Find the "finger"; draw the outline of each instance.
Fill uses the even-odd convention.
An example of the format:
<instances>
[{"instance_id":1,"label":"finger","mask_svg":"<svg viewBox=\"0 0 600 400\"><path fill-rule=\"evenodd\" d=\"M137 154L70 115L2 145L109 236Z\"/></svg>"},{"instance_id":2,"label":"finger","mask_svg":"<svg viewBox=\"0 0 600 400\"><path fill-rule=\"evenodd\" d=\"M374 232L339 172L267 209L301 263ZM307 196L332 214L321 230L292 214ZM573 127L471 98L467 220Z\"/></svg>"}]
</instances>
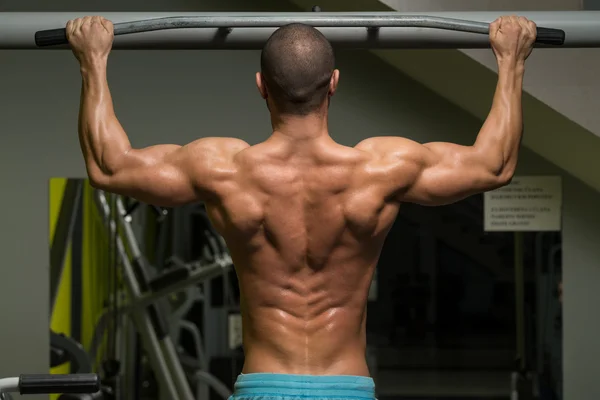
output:
<instances>
[{"instance_id":1,"label":"finger","mask_svg":"<svg viewBox=\"0 0 600 400\"><path fill-rule=\"evenodd\" d=\"M108 31L112 34L114 35L114 25L111 20L103 19L103 24Z\"/></svg>"},{"instance_id":2,"label":"finger","mask_svg":"<svg viewBox=\"0 0 600 400\"><path fill-rule=\"evenodd\" d=\"M500 16L495 22L495 29L493 33L493 38L497 37L498 33L502 31L502 27L506 24L506 17Z\"/></svg>"},{"instance_id":3,"label":"finger","mask_svg":"<svg viewBox=\"0 0 600 400\"><path fill-rule=\"evenodd\" d=\"M520 34L522 37L526 37L530 36L530 32L528 27L527 20L525 17L518 17L517 22L518 20L518 26L520 30Z\"/></svg>"},{"instance_id":4,"label":"finger","mask_svg":"<svg viewBox=\"0 0 600 400\"><path fill-rule=\"evenodd\" d=\"M534 40L537 38L537 25L532 21L528 21L528 28L530 31L532 35Z\"/></svg>"},{"instance_id":5,"label":"finger","mask_svg":"<svg viewBox=\"0 0 600 400\"><path fill-rule=\"evenodd\" d=\"M490 23L489 30L490 36L494 37L498 31L501 23L501 17Z\"/></svg>"},{"instance_id":6,"label":"finger","mask_svg":"<svg viewBox=\"0 0 600 400\"><path fill-rule=\"evenodd\" d=\"M535 40L535 36L536 36L535 30L532 30L532 28L530 22L527 18L523 17L519 17L519 23L521 27L521 37L524 37L527 44L530 45Z\"/></svg>"},{"instance_id":7,"label":"finger","mask_svg":"<svg viewBox=\"0 0 600 400\"><path fill-rule=\"evenodd\" d=\"M522 28L524 32L526 32L528 36L532 36L535 37L536 29L532 29L531 22L530 20L524 17L521 18L520 23L522 24Z\"/></svg>"},{"instance_id":8,"label":"finger","mask_svg":"<svg viewBox=\"0 0 600 400\"><path fill-rule=\"evenodd\" d=\"M97 16L93 16L90 21L90 24L93 25L103 26L102 24L101 17Z\"/></svg>"},{"instance_id":9,"label":"finger","mask_svg":"<svg viewBox=\"0 0 600 400\"><path fill-rule=\"evenodd\" d=\"M90 26L91 24L92 17L88 16L86 16L82 18L82 20L80 28L82 30Z\"/></svg>"},{"instance_id":10,"label":"finger","mask_svg":"<svg viewBox=\"0 0 600 400\"><path fill-rule=\"evenodd\" d=\"M100 19L101 23L106 30L111 34L113 34L114 30L114 27L112 22L106 19L101 17Z\"/></svg>"},{"instance_id":11,"label":"finger","mask_svg":"<svg viewBox=\"0 0 600 400\"><path fill-rule=\"evenodd\" d=\"M71 20L70 19L67 23L65 28L67 39L70 39L72 33L73 27L73 21Z\"/></svg>"},{"instance_id":12,"label":"finger","mask_svg":"<svg viewBox=\"0 0 600 400\"><path fill-rule=\"evenodd\" d=\"M528 21L526 17L520 16L519 18L518 16L518 21L521 26L526 29L528 24Z\"/></svg>"},{"instance_id":13,"label":"finger","mask_svg":"<svg viewBox=\"0 0 600 400\"><path fill-rule=\"evenodd\" d=\"M83 24L84 20L83 18L77 18L74 23L74 33L80 32Z\"/></svg>"}]
</instances>

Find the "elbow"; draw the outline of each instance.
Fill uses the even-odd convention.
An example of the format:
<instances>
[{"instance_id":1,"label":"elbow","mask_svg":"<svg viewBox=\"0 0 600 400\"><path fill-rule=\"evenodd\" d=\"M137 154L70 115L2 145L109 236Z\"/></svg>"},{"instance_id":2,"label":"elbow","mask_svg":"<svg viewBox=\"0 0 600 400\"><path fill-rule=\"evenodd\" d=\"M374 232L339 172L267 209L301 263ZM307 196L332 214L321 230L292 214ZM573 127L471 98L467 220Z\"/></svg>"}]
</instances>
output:
<instances>
[{"instance_id":1,"label":"elbow","mask_svg":"<svg viewBox=\"0 0 600 400\"><path fill-rule=\"evenodd\" d=\"M108 171L97 163L93 163L88 161L86 163L86 167L88 178L89 183L93 188L101 190L109 190L111 179L114 174L109 169Z\"/></svg>"},{"instance_id":2,"label":"elbow","mask_svg":"<svg viewBox=\"0 0 600 400\"><path fill-rule=\"evenodd\" d=\"M92 188L100 190L105 190L107 189L107 185L106 184L103 180L95 178L89 177L89 183Z\"/></svg>"},{"instance_id":3,"label":"elbow","mask_svg":"<svg viewBox=\"0 0 600 400\"><path fill-rule=\"evenodd\" d=\"M502 187L507 185L510 184L514 176L515 171L515 167L504 167L497 175L496 173L497 188Z\"/></svg>"},{"instance_id":4,"label":"elbow","mask_svg":"<svg viewBox=\"0 0 600 400\"><path fill-rule=\"evenodd\" d=\"M105 186L101 184L100 180L91 177L88 178L89 183L92 188L102 190L104 187Z\"/></svg>"},{"instance_id":5,"label":"elbow","mask_svg":"<svg viewBox=\"0 0 600 400\"><path fill-rule=\"evenodd\" d=\"M488 172L491 176L495 187L499 188L510 184L514 176L516 168L516 160L512 158L507 158L503 156L501 157L489 157L487 166ZM492 160L493 164L488 163Z\"/></svg>"},{"instance_id":6,"label":"elbow","mask_svg":"<svg viewBox=\"0 0 600 400\"><path fill-rule=\"evenodd\" d=\"M108 182L110 177L98 170L93 172L88 170L88 179L90 186L95 189L102 190L107 190L109 185Z\"/></svg>"}]
</instances>

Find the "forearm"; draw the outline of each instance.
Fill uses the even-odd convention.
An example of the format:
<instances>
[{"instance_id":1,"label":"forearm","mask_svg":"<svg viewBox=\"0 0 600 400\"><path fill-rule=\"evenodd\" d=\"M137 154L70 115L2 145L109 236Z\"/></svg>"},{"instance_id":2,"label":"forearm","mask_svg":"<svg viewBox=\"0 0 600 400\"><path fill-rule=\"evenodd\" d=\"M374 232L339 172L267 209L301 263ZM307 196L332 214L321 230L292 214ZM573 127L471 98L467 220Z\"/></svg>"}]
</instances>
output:
<instances>
[{"instance_id":1,"label":"forearm","mask_svg":"<svg viewBox=\"0 0 600 400\"><path fill-rule=\"evenodd\" d=\"M499 61L498 81L492 105L491 110L477 138L474 146L481 155L483 161L487 163L490 171L499 176L504 175L512 175L516 167L518 154L523 132L522 103L522 90L524 71L524 62L512 61Z\"/></svg>"},{"instance_id":2,"label":"forearm","mask_svg":"<svg viewBox=\"0 0 600 400\"><path fill-rule=\"evenodd\" d=\"M131 148L130 141L115 115L111 96L107 80L106 60L97 60L81 64L82 86L79 119L79 135L80 143L90 178L113 174L118 167L122 158Z\"/></svg>"}]
</instances>

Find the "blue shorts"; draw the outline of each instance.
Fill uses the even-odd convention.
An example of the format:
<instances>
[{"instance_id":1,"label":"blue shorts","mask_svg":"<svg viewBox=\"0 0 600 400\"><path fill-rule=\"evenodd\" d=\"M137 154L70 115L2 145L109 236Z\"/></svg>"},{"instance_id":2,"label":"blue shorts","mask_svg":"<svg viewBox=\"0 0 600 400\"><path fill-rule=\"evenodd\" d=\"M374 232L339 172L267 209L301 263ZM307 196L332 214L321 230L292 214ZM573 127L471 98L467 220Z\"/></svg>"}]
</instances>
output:
<instances>
[{"instance_id":1,"label":"blue shorts","mask_svg":"<svg viewBox=\"0 0 600 400\"><path fill-rule=\"evenodd\" d=\"M372 378L359 376L330 376L296 375L264 373L240 374L234 386L234 393L229 400L304 400L308 399L345 400L375 400L375 386Z\"/></svg>"}]
</instances>

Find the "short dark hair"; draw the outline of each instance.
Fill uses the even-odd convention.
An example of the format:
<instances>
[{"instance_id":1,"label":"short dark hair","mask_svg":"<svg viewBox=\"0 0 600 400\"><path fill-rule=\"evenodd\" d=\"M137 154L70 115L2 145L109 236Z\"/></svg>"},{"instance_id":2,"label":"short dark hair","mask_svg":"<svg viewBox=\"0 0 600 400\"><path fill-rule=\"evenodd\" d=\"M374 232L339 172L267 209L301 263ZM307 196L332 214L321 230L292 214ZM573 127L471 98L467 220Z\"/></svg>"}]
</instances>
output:
<instances>
[{"instance_id":1,"label":"short dark hair","mask_svg":"<svg viewBox=\"0 0 600 400\"><path fill-rule=\"evenodd\" d=\"M270 95L279 112L286 114L299 115L306 115L317 110L325 100L329 91L329 85L334 68L335 60L333 49L330 43L322 33L311 26L296 23L283 26L274 32L265 45L261 54L261 66L262 74Z\"/></svg>"}]
</instances>

